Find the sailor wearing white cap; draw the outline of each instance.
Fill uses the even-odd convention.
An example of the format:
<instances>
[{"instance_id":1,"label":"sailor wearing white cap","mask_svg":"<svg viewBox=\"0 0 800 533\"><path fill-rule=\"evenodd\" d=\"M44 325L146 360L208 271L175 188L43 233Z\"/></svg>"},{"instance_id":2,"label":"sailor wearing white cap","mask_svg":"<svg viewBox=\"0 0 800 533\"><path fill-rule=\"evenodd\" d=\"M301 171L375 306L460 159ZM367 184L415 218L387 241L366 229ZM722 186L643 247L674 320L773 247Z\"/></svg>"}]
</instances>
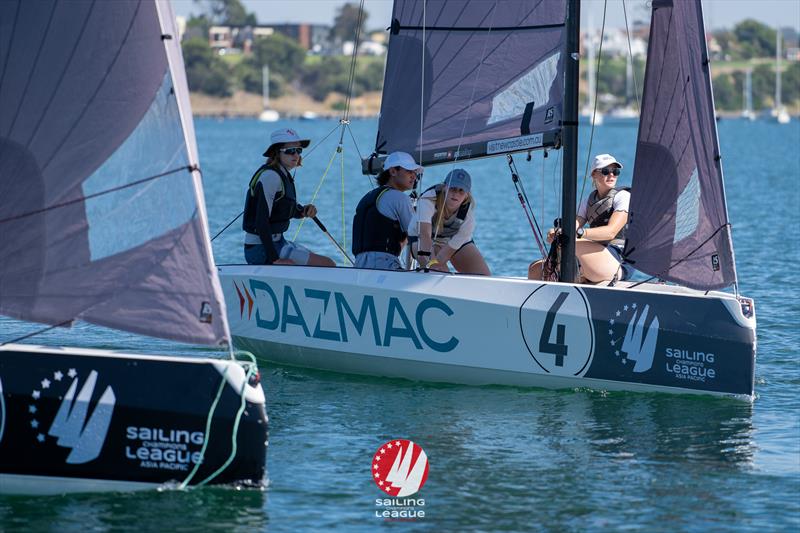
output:
<instances>
[{"instance_id":1,"label":"sailor wearing white cap","mask_svg":"<svg viewBox=\"0 0 800 533\"><path fill-rule=\"evenodd\" d=\"M577 211L576 230L576 255L579 262L582 281L592 283L629 279L633 272L632 268L624 263L623 252L625 244L625 231L627 227L630 198L629 187L615 187L623 166L614 156L607 154L598 154L593 160L591 173L594 189L581 203ZM529 278L537 278L541 275L536 265L541 262L534 262L529 268ZM548 234L548 241L553 242L556 232L552 227Z\"/></svg>"},{"instance_id":2,"label":"sailor wearing white cap","mask_svg":"<svg viewBox=\"0 0 800 533\"><path fill-rule=\"evenodd\" d=\"M412 189L423 168L406 152L394 152L387 157L383 165L384 169L377 177L378 187L366 194L359 202L353 221L352 250L355 256L355 266L359 268L368 268L390 270L404 270L398 257L407 239L407 228L413 214L410 198L404 193Z\"/></svg>"},{"instance_id":3,"label":"sailor wearing white cap","mask_svg":"<svg viewBox=\"0 0 800 533\"><path fill-rule=\"evenodd\" d=\"M318 209L312 204L302 205L298 204L294 180L290 172L302 163L302 150L310 145L310 140L301 138L293 129L284 128L272 132L269 145L263 155L267 158L266 163L259 168L251 178L246 198L243 221L243 228L245 232L244 254L248 264L290 264L324 266L335 266L334 261L327 257L316 254L301 245L285 239L284 232L288 230L292 218L315 217Z\"/></svg>"}]
</instances>

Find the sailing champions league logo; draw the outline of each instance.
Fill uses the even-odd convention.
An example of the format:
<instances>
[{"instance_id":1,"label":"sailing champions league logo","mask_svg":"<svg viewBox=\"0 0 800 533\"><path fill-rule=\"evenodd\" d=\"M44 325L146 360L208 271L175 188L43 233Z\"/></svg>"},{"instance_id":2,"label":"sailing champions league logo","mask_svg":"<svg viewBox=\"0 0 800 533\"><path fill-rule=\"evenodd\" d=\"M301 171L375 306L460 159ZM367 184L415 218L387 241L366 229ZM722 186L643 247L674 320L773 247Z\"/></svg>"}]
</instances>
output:
<instances>
[{"instance_id":1,"label":"sailing champions league logo","mask_svg":"<svg viewBox=\"0 0 800 533\"><path fill-rule=\"evenodd\" d=\"M72 449L65 461L70 464L82 464L94 460L100 455L108 430L115 405L116 398L112 388L107 386L92 410L89 409L99 375L93 369L79 391L80 379L75 368L69 368L66 373L59 370L41 380L40 387L32 391L28 412L30 416L30 426L36 433L37 444L44 444L48 436L56 438L56 445ZM68 384L68 388L61 401L58 411L48 429L41 418L37 401L44 395L52 393L59 395Z\"/></svg>"},{"instance_id":2,"label":"sailing champions league logo","mask_svg":"<svg viewBox=\"0 0 800 533\"><path fill-rule=\"evenodd\" d=\"M373 480L378 488L387 498L376 498L375 503L376 507L375 516L389 520L411 520L425 517L425 510L416 508L425 506L425 500L421 498L407 498L421 490L427 479L429 469L428 458L422 447L409 440L401 439L394 439L383 444L375 453L371 465L371 472Z\"/></svg>"},{"instance_id":3,"label":"sailing champions league logo","mask_svg":"<svg viewBox=\"0 0 800 533\"><path fill-rule=\"evenodd\" d=\"M659 321L655 313L650 313L649 305L645 305L641 310L636 303L622 305L622 309L618 309L608 323L611 349L623 365L633 364L632 371L636 373L646 372L652 368L658 336ZM620 329L624 326L624 330Z\"/></svg>"}]
</instances>

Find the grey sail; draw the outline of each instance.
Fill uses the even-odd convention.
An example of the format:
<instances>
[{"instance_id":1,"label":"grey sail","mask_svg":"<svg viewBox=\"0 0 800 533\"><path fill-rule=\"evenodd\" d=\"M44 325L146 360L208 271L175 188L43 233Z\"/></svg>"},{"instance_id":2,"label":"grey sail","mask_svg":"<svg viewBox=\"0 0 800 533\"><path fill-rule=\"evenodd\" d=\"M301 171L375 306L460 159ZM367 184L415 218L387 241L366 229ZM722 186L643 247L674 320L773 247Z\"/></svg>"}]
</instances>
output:
<instances>
[{"instance_id":1,"label":"grey sail","mask_svg":"<svg viewBox=\"0 0 800 533\"><path fill-rule=\"evenodd\" d=\"M132 332L189 342L216 344L229 338L224 305L211 252L186 82L174 17L168 2L116 0L112 2L36 0L0 2L0 276L0 313L14 318L51 324L77 319Z\"/></svg>"},{"instance_id":2,"label":"grey sail","mask_svg":"<svg viewBox=\"0 0 800 533\"><path fill-rule=\"evenodd\" d=\"M730 228L727 212L701 5L699 1L654 0L653 7L644 89L633 180L626 256L636 269L663 279L701 290L724 288L736 282L736 276Z\"/></svg>"},{"instance_id":3,"label":"grey sail","mask_svg":"<svg viewBox=\"0 0 800 533\"><path fill-rule=\"evenodd\" d=\"M566 2L562 0L507 0L495 2L480 0L397 0L394 5L376 151L382 154L400 150L414 154L423 165L523 150L553 144L559 130L562 113Z\"/></svg>"}]
</instances>

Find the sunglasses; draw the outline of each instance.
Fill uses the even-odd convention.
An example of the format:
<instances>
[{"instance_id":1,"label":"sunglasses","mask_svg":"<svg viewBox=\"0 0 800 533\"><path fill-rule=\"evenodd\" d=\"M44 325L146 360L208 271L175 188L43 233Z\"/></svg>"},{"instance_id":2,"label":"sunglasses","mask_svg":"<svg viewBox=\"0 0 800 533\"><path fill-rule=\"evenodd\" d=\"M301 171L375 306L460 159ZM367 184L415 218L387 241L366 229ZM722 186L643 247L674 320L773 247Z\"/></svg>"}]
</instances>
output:
<instances>
[{"instance_id":1,"label":"sunglasses","mask_svg":"<svg viewBox=\"0 0 800 533\"><path fill-rule=\"evenodd\" d=\"M292 147L288 148L283 148L279 149L279 151L285 154L290 155L298 155L302 154L303 148L299 147Z\"/></svg>"},{"instance_id":2,"label":"sunglasses","mask_svg":"<svg viewBox=\"0 0 800 533\"><path fill-rule=\"evenodd\" d=\"M605 168L599 169L599 170L603 176L608 176L606 175L612 174L615 176L619 176L621 172L621 168L615 167L610 169L609 168Z\"/></svg>"}]
</instances>

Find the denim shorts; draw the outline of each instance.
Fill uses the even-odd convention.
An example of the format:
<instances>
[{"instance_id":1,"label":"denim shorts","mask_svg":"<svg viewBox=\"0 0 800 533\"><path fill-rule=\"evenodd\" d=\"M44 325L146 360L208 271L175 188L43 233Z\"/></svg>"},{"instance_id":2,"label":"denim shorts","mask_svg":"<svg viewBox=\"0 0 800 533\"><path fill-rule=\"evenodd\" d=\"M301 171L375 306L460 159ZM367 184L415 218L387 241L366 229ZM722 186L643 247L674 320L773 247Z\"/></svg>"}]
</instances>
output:
<instances>
[{"instance_id":1,"label":"denim shorts","mask_svg":"<svg viewBox=\"0 0 800 533\"><path fill-rule=\"evenodd\" d=\"M291 259L297 265L308 265L311 252L303 246L287 240L281 236L279 240L273 242L280 259ZM266 250L263 244L256 244L254 245L245 245L244 250L245 258L248 264L253 264L260 265L267 264L267 255Z\"/></svg>"},{"instance_id":2,"label":"denim shorts","mask_svg":"<svg viewBox=\"0 0 800 533\"><path fill-rule=\"evenodd\" d=\"M400 262L399 257L389 253L384 252L368 251L356 255L354 267L358 268L388 270L405 270Z\"/></svg>"},{"instance_id":3,"label":"denim shorts","mask_svg":"<svg viewBox=\"0 0 800 533\"><path fill-rule=\"evenodd\" d=\"M615 259L620 263L621 269L620 277L618 281L623 281L627 280L631 278L633 274L633 269L629 265L625 263L623 258L622 251L614 245L608 245L607 249Z\"/></svg>"}]
</instances>

